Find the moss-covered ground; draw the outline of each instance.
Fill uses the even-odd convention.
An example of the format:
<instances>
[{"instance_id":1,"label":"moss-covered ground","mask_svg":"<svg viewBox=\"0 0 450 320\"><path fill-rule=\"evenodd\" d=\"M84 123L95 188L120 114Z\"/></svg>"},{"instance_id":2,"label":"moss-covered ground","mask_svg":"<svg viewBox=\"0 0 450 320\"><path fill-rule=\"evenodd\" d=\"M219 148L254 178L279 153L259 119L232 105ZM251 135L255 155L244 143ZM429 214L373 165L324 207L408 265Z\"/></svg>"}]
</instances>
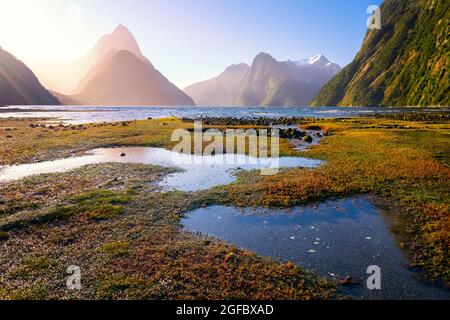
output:
<instances>
[{"instance_id":1,"label":"moss-covered ground","mask_svg":"<svg viewBox=\"0 0 450 320\"><path fill-rule=\"evenodd\" d=\"M430 278L450 283L450 196L450 124L446 121L409 121L361 118L334 120L308 120L300 124L304 128L317 125L329 133L320 144L300 153L291 149L288 141L281 140L281 154L305 156L324 160L325 164L315 169L300 168L285 170L274 176L261 176L256 172L240 173L237 182L227 186L193 193L163 191L156 183L175 169L133 164L97 164L64 173L42 175L0 185L0 299L65 299L76 298L99 299L323 299L336 298L336 284L320 278L289 263L281 263L231 246L217 240L184 232L179 222L181 217L191 209L212 204L243 206L287 207L357 194L370 194L396 210L392 214L402 221L394 230L405 244L414 265L424 270ZM88 150L101 147L132 146L172 147L171 134L175 128L191 128L193 124L174 119L152 120L112 124L99 124L68 127L50 123L44 128L35 126L44 123L45 119L2 119L0 123L0 165L34 162L81 154ZM71 265L81 266L83 290L70 292L66 286L67 268Z\"/></svg>"}]
</instances>

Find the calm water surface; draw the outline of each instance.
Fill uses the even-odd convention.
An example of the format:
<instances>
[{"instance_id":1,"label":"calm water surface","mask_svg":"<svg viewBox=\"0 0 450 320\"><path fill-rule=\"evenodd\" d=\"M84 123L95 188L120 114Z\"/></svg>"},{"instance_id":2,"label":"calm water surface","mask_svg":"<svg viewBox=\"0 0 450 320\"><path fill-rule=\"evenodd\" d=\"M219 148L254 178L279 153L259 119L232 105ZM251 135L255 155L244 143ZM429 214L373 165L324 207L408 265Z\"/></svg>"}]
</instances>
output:
<instances>
[{"instance_id":1,"label":"calm water surface","mask_svg":"<svg viewBox=\"0 0 450 320\"><path fill-rule=\"evenodd\" d=\"M276 167L304 167L313 168L319 166L322 162L318 160L298 157L281 157L277 160L272 158L257 158L244 155L238 155L234 154L205 156L182 154L160 148L132 147L134 148L109 148L92 150L88 155L43 162L5 167L0 169L0 182L7 182L38 174L65 172L90 164L114 162L119 163L138 163L158 165L166 167L177 167L183 171L168 175L161 184L164 188L184 191L194 191L208 189L220 185L226 185L236 180L235 174L236 170L252 170Z\"/></svg>"},{"instance_id":2,"label":"calm water surface","mask_svg":"<svg viewBox=\"0 0 450 320\"><path fill-rule=\"evenodd\" d=\"M217 237L243 248L248 249L264 256L270 256L286 261L291 261L305 268L313 270L319 274L330 278L351 276L361 280L361 284L350 288L342 288L354 298L373 299L450 299L450 293L444 289L431 286L422 281L420 275L409 268L408 260L396 244L394 237L377 209L364 196L344 200L327 202L316 207L297 208L290 210L237 209L232 207L216 206L199 209L188 214L182 221L187 230ZM380 266L382 274L382 290L371 291L366 288L367 268L372 265Z\"/></svg>"},{"instance_id":3,"label":"calm water surface","mask_svg":"<svg viewBox=\"0 0 450 320\"><path fill-rule=\"evenodd\" d=\"M236 117L240 118L267 117L271 118L282 117L305 117L328 118L356 117L361 115L375 113L417 112L418 108L380 108L358 107L347 108L339 107L223 107L115 107L71 106L12 106L5 108L0 108L0 117L52 117L62 121L74 124L85 123L140 120L149 118L182 117L198 118L202 116L219 117ZM446 108L421 108L420 112L436 112L450 109ZM10 109L19 109L26 110L26 112L4 112Z\"/></svg>"}]
</instances>

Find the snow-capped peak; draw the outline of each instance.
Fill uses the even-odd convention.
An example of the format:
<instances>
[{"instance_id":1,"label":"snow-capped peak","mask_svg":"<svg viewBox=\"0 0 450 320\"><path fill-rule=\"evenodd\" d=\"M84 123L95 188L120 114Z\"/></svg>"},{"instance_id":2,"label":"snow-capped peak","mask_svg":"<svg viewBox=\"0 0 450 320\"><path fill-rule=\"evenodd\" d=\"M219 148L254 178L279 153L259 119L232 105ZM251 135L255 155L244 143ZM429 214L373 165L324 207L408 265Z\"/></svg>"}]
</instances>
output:
<instances>
[{"instance_id":1,"label":"snow-capped peak","mask_svg":"<svg viewBox=\"0 0 450 320\"><path fill-rule=\"evenodd\" d=\"M314 64L320 61L327 60L325 61L329 61L321 54L316 54L318 55L315 55L309 58L308 61L310 64Z\"/></svg>"},{"instance_id":2,"label":"snow-capped peak","mask_svg":"<svg viewBox=\"0 0 450 320\"><path fill-rule=\"evenodd\" d=\"M323 66L330 62L329 61L324 55L320 54L316 54L308 58L297 61L296 64L300 66L309 65L313 65L318 64Z\"/></svg>"}]
</instances>

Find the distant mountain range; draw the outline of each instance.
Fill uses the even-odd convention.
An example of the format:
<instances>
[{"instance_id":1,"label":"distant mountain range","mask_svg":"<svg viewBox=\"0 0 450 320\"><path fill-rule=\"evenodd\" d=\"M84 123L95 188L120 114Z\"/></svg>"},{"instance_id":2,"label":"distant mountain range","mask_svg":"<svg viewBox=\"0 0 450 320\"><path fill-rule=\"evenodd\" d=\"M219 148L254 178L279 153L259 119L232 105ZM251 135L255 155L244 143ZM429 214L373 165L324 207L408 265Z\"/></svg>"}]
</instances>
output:
<instances>
[{"instance_id":1,"label":"distant mountain range","mask_svg":"<svg viewBox=\"0 0 450 320\"><path fill-rule=\"evenodd\" d=\"M341 70L340 66L331 62L321 54L299 61L277 61L270 55L266 53L261 53L255 57L251 66L244 64L230 66L222 74L215 78L194 84L183 90L193 98L197 105L208 106L301 106L308 105L323 85Z\"/></svg>"},{"instance_id":2,"label":"distant mountain range","mask_svg":"<svg viewBox=\"0 0 450 320\"><path fill-rule=\"evenodd\" d=\"M381 7L382 29L368 31L361 48L353 61L343 69L322 55L316 55L300 61L278 61L266 53L257 54L250 66L245 64L232 65L217 77L191 85L182 91L161 74L142 53L136 40L127 28L120 25L110 34L103 36L96 45L85 57L70 63L50 63L31 67L37 76L24 64L9 53L0 48L0 105L56 104L81 105L143 105L192 106L196 104L202 106L302 106L310 104L314 106L450 106L450 79L449 75L450 57L448 33L450 1L432 0L385 0Z\"/></svg>"},{"instance_id":3,"label":"distant mountain range","mask_svg":"<svg viewBox=\"0 0 450 320\"><path fill-rule=\"evenodd\" d=\"M368 30L361 49L352 62L347 66L326 85L322 89L314 100L312 105L319 106L450 106L450 78L449 74L450 62L449 26L450 22L450 0L386 0L381 7L382 26L380 30Z\"/></svg>"},{"instance_id":4,"label":"distant mountain range","mask_svg":"<svg viewBox=\"0 0 450 320\"><path fill-rule=\"evenodd\" d=\"M11 54L1 48L0 49L0 107L6 105L58 105L59 101L43 87L32 71L23 63Z\"/></svg>"}]
</instances>

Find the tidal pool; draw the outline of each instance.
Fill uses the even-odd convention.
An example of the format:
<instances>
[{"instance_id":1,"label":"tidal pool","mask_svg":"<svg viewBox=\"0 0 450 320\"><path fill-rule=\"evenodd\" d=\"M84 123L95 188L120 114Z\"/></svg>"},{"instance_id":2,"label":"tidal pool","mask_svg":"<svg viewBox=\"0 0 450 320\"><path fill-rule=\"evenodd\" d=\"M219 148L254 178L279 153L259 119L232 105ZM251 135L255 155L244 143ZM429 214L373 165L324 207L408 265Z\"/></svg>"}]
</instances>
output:
<instances>
[{"instance_id":1,"label":"tidal pool","mask_svg":"<svg viewBox=\"0 0 450 320\"><path fill-rule=\"evenodd\" d=\"M397 246L394 238L378 210L364 196L344 200L327 202L316 207L295 208L291 210L239 209L231 207L215 206L196 210L186 215L182 222L186 230L220 238L238 246L255 252L263 256L268 256L287 261L291 261L304 268L313 270L319 275L341 279L348 276L358 279L360 283L349 287L342 287L343 292L354 298L365 299L450 299L450 293L444 289L429 285L423 280L420 274L409 268L409 263L403 252ZM366 284L368 278L367 269L373 265L379 266L381 270L381 290L368 290Z\"/></svg>"},{"instance_id":2,"label":"tidal pool","mask_svg":"<svg viewBox=\"0 0 450 320\"><path fill-rule=\"evenodd\" d=\"M160 148L131 147L133 148L111 148L91 150L86 156L75 157L43 162L5 167L0 169L0 182L7 182L38 174L65 172L90 164L114 162L119 163L138 163L158 165L166 167L178 167L181 171L167 176L161 183L162 187L183 191L194 191L208 189L220 185L232 183L236 178L234 173L238 170L245 170L268 169L274 166L285 167L306 167L311 168L319 166L322 162L318 160L296 157L264 158L257 158L244 155L231 154L206 156L183 154Z\"/></svg>"}]
</instances>

